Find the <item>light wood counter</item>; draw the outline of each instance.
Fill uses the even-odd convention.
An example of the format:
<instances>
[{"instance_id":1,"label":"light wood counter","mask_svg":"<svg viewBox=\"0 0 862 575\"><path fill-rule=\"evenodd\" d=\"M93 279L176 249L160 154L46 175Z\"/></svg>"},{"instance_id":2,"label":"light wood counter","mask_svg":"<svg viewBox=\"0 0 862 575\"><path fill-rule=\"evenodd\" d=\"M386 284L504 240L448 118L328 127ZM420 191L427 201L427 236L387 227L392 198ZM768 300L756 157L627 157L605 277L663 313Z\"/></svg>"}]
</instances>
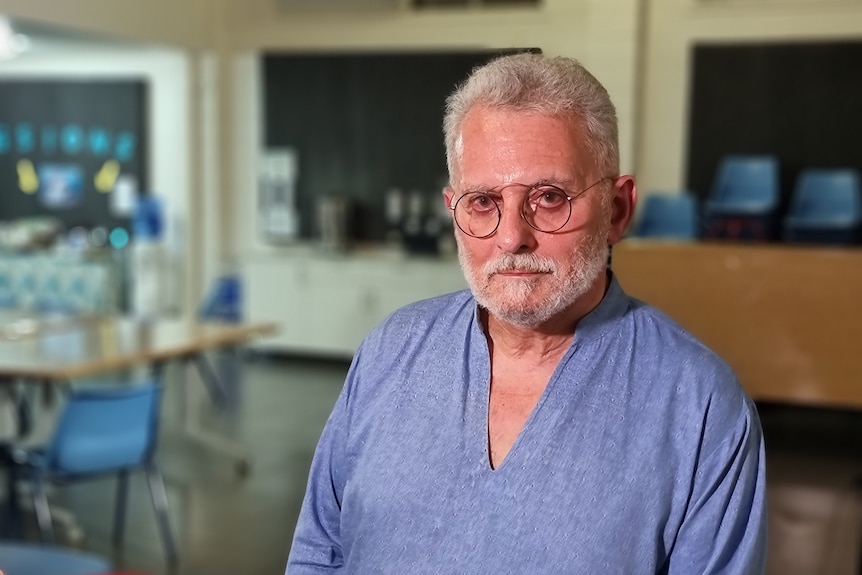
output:
<instances>
[{"instance_id":1,"label":"light wood counter","mask_svg":"<svg viewBox=\"0 0 862 575\"><path fill-rule=\"evenodd\" d=\"M862 409L862 250L825 247L793 247L777 244L662 243L627 240L614 248L613 268L626 292L663 310L729 362L750 396L756 400L840 408Z\"/></svg>"}]
</instances>

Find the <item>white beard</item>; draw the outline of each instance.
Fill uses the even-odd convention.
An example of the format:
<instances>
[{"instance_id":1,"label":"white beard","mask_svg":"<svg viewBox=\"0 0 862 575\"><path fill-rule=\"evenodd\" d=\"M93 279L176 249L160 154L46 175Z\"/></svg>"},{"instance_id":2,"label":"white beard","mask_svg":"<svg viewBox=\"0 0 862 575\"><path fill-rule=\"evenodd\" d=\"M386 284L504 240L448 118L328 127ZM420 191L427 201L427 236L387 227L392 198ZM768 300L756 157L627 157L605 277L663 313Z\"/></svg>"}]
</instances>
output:
<instances>
[{"instance_id":1,"label":"white beard","mask_svg":"<svg viewBox=\"0 0 862 575\"><path fill-rule=\"evenodd\" d=\"M470 288L478 303L496 317L510 324L526 327L537 327L571 306L591 288L606 268L609 249L606 241L608 229L601 229L596 233L584 237L581 248L574 251L570 260L562 265L552 259L531 254L502 254L478 268L468 259L460 234L456 235L460 263ZM498 271L515 270L546 273L540 277L520 278L494 276ZM539 301L531 301L531 297L538 288L548 295Z\"/></svg>"}]
</instances>

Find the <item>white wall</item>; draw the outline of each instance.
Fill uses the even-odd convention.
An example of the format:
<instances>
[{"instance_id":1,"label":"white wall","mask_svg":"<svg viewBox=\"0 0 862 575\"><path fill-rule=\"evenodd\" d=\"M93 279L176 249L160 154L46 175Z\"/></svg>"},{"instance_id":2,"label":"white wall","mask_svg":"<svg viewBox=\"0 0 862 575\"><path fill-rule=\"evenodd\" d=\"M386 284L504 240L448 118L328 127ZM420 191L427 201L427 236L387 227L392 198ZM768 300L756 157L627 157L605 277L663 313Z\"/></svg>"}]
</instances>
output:
<instances>
[{"instance_id":1,"label":"white wall","mask_svg":"<svg viewBox=\"0 0 862 575\"><path fill-rule=\"evenodd\" d=\"M232 54L230 67L234 88L226 97L232 98L232 105L222 115L222 124L230 127L233 133L225 143L229 148L225 156L234 159L224 181L232 183L226 194L226 210L234 216L225 224L232 237L230 258L262 248L255 238L254 222L255 158L261 146L259 83L256 61L260 53L268 50L453 49L521 47L539 47L547 54L572 56L582 61L607 87L617 107L620 123L622 169L627 172L633 169L634 129L638 0L545 0L541 10L522 9L409 11L405 9L325 12L287 12L280 9L278 0L245 0L230 3L225 14L226 37Z\"/></svg>"},{"instance_id":2,"label":"white wall","mask_svg":"<svg viewBox=\"0 0 862 575\"><path fill-rule=\"evenodd\" d=\"M652 190L680 190L684 183L687 152L685 148L688 126L688 97L691 74L689 56L692 45L703 40L734 42L807 40L862 39L862 3L858 0L652 0L649 4L644 74L645 82L641 108L642 128L637 142L638 178L642 196Z\"/></svg>"},{"instance_id":3,"label":"white wall","mask_svg":"<svg viewBox=\"0 0 862 575\"><path fill-rule=\"evenodd\" d=\"M92 33L175 46L200 47L207 41L208 35L205 24L215 4L222 0L0 0L0 12L7 15Z\"/></svg>"},{"instance_id":4,"label":"white wall","mask_svg":"<svg viewBox=\"0 0 862 575\"><path fill-rule=\"evenodd\" d=\"M148 85L148 151L150 192L164 199L166 206L166 240L173 253L184 259L189 254L189 218L195 208L191 203L190 182L192 166L190 158L191 144L189 129L190 106L188 57L182 52L167 49L119 47L111 49L53 44L48 49L43 46L16 59L0 63L0 76L23 78L77 79L144 79ZM184 292L188 282L183 273L187 266L179 264L174 280L176 288L170 291L176 296L175 306L189 305Z\"/></svg>"}]
</instances>

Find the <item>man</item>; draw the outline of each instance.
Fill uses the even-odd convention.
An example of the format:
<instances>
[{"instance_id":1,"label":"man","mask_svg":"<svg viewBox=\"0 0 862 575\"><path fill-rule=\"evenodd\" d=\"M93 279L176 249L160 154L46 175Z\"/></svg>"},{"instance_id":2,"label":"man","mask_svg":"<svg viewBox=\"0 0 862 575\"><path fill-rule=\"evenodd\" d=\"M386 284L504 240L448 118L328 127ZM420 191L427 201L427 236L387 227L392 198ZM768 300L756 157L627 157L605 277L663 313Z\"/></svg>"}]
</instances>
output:
<instances>
[{"instance_id":1,"label":"man","mask_svg":"<svg viewBox=\"0 0 862 575\"><path fill-rule=\"evenodd\" d=\"M443 192L455 222L460 261L471 289L410 305L392 315L369 335L354 358L346 383L319 442L287 567L288 575L317 573L586 574L746 574L763 572L765 550L764 453L757 413L726 364L660 312L626 296L607 266L609 247L621 240L637 201L635 183L630 176L619 176L616 113L604 88L577 61L526 54L500 58L478 69L448 100L444 126L451 186Z\"/></svg>"}]
</instances>

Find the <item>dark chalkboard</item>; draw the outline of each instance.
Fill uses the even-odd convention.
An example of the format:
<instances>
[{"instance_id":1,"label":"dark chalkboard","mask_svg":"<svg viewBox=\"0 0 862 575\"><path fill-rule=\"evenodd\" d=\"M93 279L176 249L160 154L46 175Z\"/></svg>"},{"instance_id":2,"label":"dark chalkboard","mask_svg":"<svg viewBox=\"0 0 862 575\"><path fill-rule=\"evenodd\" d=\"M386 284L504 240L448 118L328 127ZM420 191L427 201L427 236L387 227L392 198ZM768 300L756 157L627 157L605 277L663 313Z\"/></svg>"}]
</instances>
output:
<instances>
[{"instance_id":1,"label":"dark chalkboard","mask_svg":"<svg viewBox=\"0 0 862 575\"><path fill-rule=\"evenodd\" d=\"M297 206L300 216L300 236L307 238L315 235L314 210L318 198L328 195L348 196L357 208L353 235L359 240L381 241L385 232L383 219L384 197L387 190L395 186L405 191L420 190L435 201L440 201L440 192L447 179L442 131L442 121L445 99L458 83L462 82L473 68L499 54L518 50L468 52L311 54L269 53L263 57L265 147L294 147L298 152Z\"/></svg>"},{"instance_id":2,"label":"dark chalkboard","mask_svg":"<svg viewBox=\"0 0 862 575\"><path fill-rule=\"evenodd\" d=\"M53 216L70 228L76 226L128 227L128 217L111 212L110 186L97 190L95 178L108 163L101 182L113 182L110 172L135 178L142 193L148 191L146 113L146 83L142 80L96 80L90 81L2 79L0 88L0 220L8 220L36 216ZM63 196L63 185L54 185L55 194L50 191L53 182L64 181L69 195Z\"/></svg>"}]
</instances>

